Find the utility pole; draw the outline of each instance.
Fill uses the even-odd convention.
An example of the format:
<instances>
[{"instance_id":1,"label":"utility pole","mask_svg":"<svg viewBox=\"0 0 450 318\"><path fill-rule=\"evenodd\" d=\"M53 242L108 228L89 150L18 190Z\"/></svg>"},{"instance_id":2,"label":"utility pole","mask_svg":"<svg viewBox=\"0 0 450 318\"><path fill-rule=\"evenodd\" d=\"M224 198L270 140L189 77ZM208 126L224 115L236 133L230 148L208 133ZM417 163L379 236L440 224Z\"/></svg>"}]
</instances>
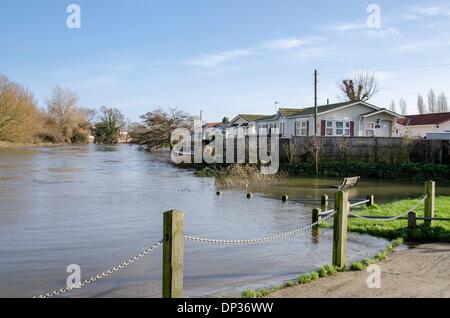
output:
<instances>
[{"instance_id":1,"label":"utility pole","mask_svg":"<svg viewBox=\"0 0 450 318\"><path fill-rule=\"evenodd\" d=\"M318 109L318 104L317 87L317 70L315 70L314 75L314 100L315 110L314 127L314 133L316 137L317 135L317 127Z\"/></svg>"},{"instance_id":2,"label":"utility pole","mask_svg":"<svg viewBox=\"0 0 450 318\"><path fill-rule=\"evenodd\" d=\"M317 86L318 82L317 78L318 73L316 69L314 72L314 99L315 107L314 128L314 138L316 142L315 157L315 164L316 176L319 176L319 150L321 141L317 138L317 127L318 121L317 123L318 115L318 105Z\"/></svg>"}]
</instances>

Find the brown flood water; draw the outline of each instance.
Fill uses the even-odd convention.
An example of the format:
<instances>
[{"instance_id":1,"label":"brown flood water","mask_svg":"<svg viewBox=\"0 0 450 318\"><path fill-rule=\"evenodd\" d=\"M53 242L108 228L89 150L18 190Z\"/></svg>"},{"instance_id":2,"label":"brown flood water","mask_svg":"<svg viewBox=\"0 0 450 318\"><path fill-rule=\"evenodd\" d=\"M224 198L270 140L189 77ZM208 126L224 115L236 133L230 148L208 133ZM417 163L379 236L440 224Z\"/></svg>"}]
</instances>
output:
<instances>
[{"instance_id":1,"label":"brown flood water","mask_svg":"<svg viewBox=\"0 0 450 318\"><path fill-rule=\"evenodd\" d=\"M167 155L146 153L128 145L110 146L89 145L46 148L0 150L0 297L30 297L65 286L67 277L66 268L69 264L80 264L83 279L120 263L162 238L162 212L176 208L185 212L185 231L187 235L224 239L250 239L285 232L310 223L312 205L294 201L284 204L277 199L280 194L288 194L292 199L317 198L323 193L331 195L336 190L329 188L337 180L291 179L278 183L250 188L257 193L252 200L247 200L243 190L226 190L221 197L216 196L214 178L196 178L191 171L177 169L167 163ZM187 297L228 295L234 294L249 288L258 288L279 283L331 261L331 230L322 230L320 240L308 232L286 240L270 242L261 245L236 247L208 246L187 242L185 248L185 293ZM161 249L103 280L63 295L67 297L161 297ZM369 193L375 194L378 202L417 196L424 191L422 184L377 182L363 182L355 189L351 190L352 197L364 197ZM348 261L371 256L386 245L386 240L351 234L349 238ZM450 194L450 188L439 187L439 193Z\"/></svg>"}]
</instances>

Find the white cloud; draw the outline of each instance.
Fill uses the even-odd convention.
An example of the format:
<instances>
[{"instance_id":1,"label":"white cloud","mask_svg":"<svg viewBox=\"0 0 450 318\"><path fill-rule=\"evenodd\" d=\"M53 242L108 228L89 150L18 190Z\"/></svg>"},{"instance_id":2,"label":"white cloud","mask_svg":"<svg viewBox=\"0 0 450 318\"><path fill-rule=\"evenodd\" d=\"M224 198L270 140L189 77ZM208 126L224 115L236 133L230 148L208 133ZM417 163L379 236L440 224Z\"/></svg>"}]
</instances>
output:
<instances>
[{"instance_id":1,"label":"white cloud","mask_svg":"<svg viewBox=\"0 0 450 318\"><path fill-rule=\"evenodd\" d=\"M262 41L253 47L245 48L232 49L212 54L206 54L193 59L185 60L183 64L192 66L209 67L214 67L239 58L247 56L263 54L272 51L289 51L301 48L313 49L317 43L323 40L323 38L314 36L307 36L305 37L289 37Z\"/></svg>"},{"instance_id":2,"label":"white cloud","mask_svg":"<svg viewBox=\"0 0 450 318\"><path fill-rule=\"evenodd\" d=\"M247 56L254 54L254 52L250 49L231 49L233 50L228 50L213 54L208 54L192 59L185 61L185 64L195 66L210 67L219 65L231 60L236 59L240 57Z\"/></svg>"},{"instance_id":3,"label":"white cloud","mask_svg":"<svg viewBox=\"0 0 450 318\"><path fill-rule=\"evenodd\" d=\"M273 50L289 50L299 48L299 47L311 45L321 40L322 39L318 37L314 37L310 36L311 37L300 38L294 37L263 41L260 46L263 48Z\"/></svg>"},{"instance_id":4,"label":"white cloud","mask_svg":"<svg viewBox=\"0 0 450 318\"><path fill-rule=\"evenodd\" d=\"M415 6L410 9L409 12L403 15L403 19L408 20L419 20L422 18L448 17L450 17L450 6L448 5L430 5L428 6Z\"/></svg>"},{"instance_id":5,"label":"white cloud","mask_svg":"<svg viewBox=\"0 0 450 318\"><path fill-rule=\"evenodd\" d=\"M417 15L409 13L405 14L403 14L402 17L404 20L414 21L419 19Z\"/></svg>"},{"instance_id":6,"label":"white cloud","mask_svg":"<svg viewBox=\"0 0 450 318\"><path fill-rule=\"evenodd\" d=\"M328 29L332 31L339 32L351 31L360 30L368 27L364 24L360 23L339 23L337 24L328 26L328 27L325 28Z\"/></svg>"},{"instance_id":7,"label":"white cloud","mask_svg":"<svg viewBox=\"0 0 450 318\"><path fill-rule=\"evenodd\" d=\"M325 26L323 29L326 31L330 31L339 36L345 38L357 39L364 38L394 38L400 36L400 31L396 28L390 26L379 28L372 28L368 27L365 23L347 22L342 22L336 24Z\"/></svg>"},{"instance_id":8,"label":"white cloud","mask_svg":"<svg viewBox=\"0 0 450 318\"><path fill-rule=\"evenodd\" d=\"M297 50L289 54L289 58L294 61L299 60L303 60L309 58L313 58L323 56L329 56L334 55L335 58L336 51L334 48L328 47L314 46L312 47L307 47L303 49L299 50Z\"/></svg>"},{"instance_id":9,"label":"white cloud","mask_svg":"<svg viewBox=\"0 0 450 318\"><path fill-rule=\"evenodd\" d=\"M437 16L441 16L450 17L450 6L446 5L446 6L442 5L442 6L437 5L433 5L431 6L423 6L421 7L417 6L413 8L414 12L419 15L433 17Z\"/></svg>"},{"instance_id":10,"label":"white cloud","mask_svg":"<svg viewBox=\"0 0 450 318\"><path fill-rule=\"evenodd\" d=\"M444 47L450 46L450 41L448 40L437 39L435 40L430 40L414 41L416 42L411 41L405 44L402 44L398 46L393 48L392 51L394 53L398 53L402 54L404 53L424 51L432 49L436 49Z\"/></svg>"}]
</instances>

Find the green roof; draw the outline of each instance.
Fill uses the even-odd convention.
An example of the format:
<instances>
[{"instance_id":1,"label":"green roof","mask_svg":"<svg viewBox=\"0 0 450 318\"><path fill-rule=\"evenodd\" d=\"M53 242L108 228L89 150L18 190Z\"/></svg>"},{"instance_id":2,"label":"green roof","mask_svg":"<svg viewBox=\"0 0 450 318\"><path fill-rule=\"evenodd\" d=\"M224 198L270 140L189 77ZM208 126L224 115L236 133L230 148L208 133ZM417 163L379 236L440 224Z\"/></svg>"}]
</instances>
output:
<instances>
[{"instance_id":1,"label":"green roof","mask_svg":"<svg viewBox=\"0 0 450 318\"><path fill-rule=\"evenodd\" d=\"M309 107L307 108L298 109L286 108L280 108L280 112L286 117L299 116L304 116L313 115L315 112L315 107ZM356 103L354 102L341 102L343 103L338 103L318 106L318 112L319 114L343 107L349 105Z\"/></svg>"},{"instance_id":2,"label":"green roof","mask_svg":"<svg viewBox=\"0 0 450 318\"><path fill-rule=\"evenodd\" d=\"M299 108L280 108L279 111L284 117L305 116L310 116L315 114L315 107ZM319 114L334 110L343 107L357 103L352 101L348 101L346 102L336 103L332 104L322 105L318 106L318 112ZM277 115L263 115L239 114L239 116L250 122L254 121L269 120L274 120Z\"/></svg>"},{"instance_id":3,"label":"green roof","mask_svg":"<svg viewBox=\"0 0 450 318\"><path fill-rule=\"evenodd\" d=\"M248 114L239 114L239 116L248 121L251 122L259 120L267 119L271 119L275 116L273 115L266 115Z\"/></svg>"}]
</instances>

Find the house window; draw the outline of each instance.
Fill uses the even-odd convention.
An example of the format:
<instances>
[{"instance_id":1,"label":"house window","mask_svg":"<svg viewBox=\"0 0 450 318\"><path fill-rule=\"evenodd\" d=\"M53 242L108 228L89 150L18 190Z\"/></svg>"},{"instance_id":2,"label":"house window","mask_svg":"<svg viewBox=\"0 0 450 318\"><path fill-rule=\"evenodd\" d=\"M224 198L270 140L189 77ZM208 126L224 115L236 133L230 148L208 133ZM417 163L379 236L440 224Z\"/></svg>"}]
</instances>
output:
<instances>
[{"instance_id":1,"label":"house window","mask_svg":"<svg viewBox=\"0 0 450 318\"><path fill-rule=\"evenodd\" d=\"M264 134L266 133L267 125L265 124L259 124L258 127L258 133L260 134Z\"/></svg>"},{"instance_id":2,"label":"house window","mask_svg":"<svg viewBox=\"0 0 450 318\"><path fill-rule=\"evenodd\" d=\"M327 127L326 130L326 135L329 136L333 136L334 134L333 126L333 122L331 121L327 121L326 126Z\"/></svg>"},{"instance_id":3,"label":"house window","mask_svg":"<svg viewBox=\"0 0 450 318\"><path fill-rule=\"evenodd\" d=\"M365 126L365 136L367 137L371 137L375 136L375 123L366 123Z\"/></svg>"},{"instance_id":4,"label":"house window","mask_svg":"<svg viewBox=\"0 0 450 318\"><path fill-rule=\"evenodd\" d=\"M307 130L307 122L301 122L301 135L303 136L307 136L308 133L307 132L308 128Z\"/></svg>"},{"instance_id":5,"label":"house window","mask_svg":"<svg viewBox=\"0 0 450 318\"><path fill-rule=\"evenodd\" d=\"M308 136L308 122L306 121L295 122L296 128L296 136Z\"/></svg>"},{"instance_id":6,"label":"house window","mask_svg":"<svg viewBox=\"0 0 450 318\"><path fill-rule=\"evenodd\" d=\"M275 133L276 125L277 124L269 124L269 134L271 134Z\"/></svg>"},{"instance_id":7,"label":"house window","mask_svg":"<svg viewBox=\"0 0 450 318\"><path fill-rule=\"evenodd\" d=\"M350 126L350 122L344 121L327 121L326 124L326 136L349 136L351 135Z\"/></svg>"},{"instance_id":8,"label":"house window","mask_svg":"<svg viewBox=\"0 0 450 318\"><path fill-rule=\"evenodd\" d=\"M284 135L285 131L285 124L284 122L280 122L280 134L283 135Z\"/></svg>"},{"instance_id":9,"label":"house window","mask_svg":"<svg viewBox=\"0 0 450 318\"><path fill-rule=\"evenodd\" d=\"M345 136L349 136L351 135L351 131L350 126L351 126L350 122L346 122L345 124L345 128L344 133L345 131Z\"/></svg>"}]
</instances>

